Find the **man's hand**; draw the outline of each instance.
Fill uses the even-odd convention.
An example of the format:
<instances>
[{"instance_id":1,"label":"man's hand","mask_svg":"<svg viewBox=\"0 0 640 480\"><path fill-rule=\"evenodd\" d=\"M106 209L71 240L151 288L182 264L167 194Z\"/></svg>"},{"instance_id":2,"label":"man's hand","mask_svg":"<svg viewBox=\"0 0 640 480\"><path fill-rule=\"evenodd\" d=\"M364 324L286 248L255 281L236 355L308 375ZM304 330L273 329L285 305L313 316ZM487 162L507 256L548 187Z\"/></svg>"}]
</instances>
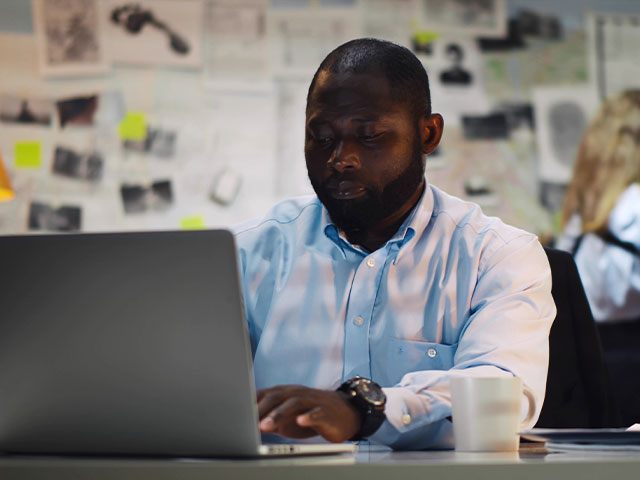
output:
<instances>
[{"instance_id":1,"label":"man's hand","mask_svg":"<svg viewBox=\"0 0 640 480\"><path fill-rule=\"evenodd\" d=\"M261 433L274 433L291 438L304 438L319 435L332 442L343 442L354 436L359 431L362 421L359 412L349 403L344 394L334 391L321 390L295 385L283 385L257 391L260 426Z\"/></svg>"}]
</instances>

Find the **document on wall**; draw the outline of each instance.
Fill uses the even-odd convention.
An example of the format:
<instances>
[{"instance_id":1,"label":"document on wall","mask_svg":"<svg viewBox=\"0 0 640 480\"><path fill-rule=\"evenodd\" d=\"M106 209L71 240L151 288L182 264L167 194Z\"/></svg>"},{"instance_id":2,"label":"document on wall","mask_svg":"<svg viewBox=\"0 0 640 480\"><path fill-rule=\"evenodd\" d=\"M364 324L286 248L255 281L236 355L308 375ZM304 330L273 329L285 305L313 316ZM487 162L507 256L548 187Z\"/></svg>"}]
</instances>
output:
<instances>
[{"instance_id":1,"label":"document on wall","mask_svg":"<svg viewBox=\"0 0 640 480\"><path fill-rule=\"evenodd\" d=\"M411 33L412 31L412 20L415 16L416 10L416 0L361 0L360 4L360 16L363 36L386 39L410 48Z\"/></svg>"},{"instance_id":2,"label":"document on wall","mask_svg":"<svg viewBox=\"0 0 640 480\"><path fill-rule=\"evenodd\" d=\"M315 8L307 10L289 9L274 9L269 12L268 26L270 38L271 57L276 75L294 75L310 79L316 69L328 53L338 46L352 39L360 36L360 29L355 17L355 8L348 8L322 9Z\"/></svg>"},{"instance_id":3,"label":"document on wall","mask_svg":"<svg viewBox=\"0 0 640 480\"><path fill-rule=\"evenodd\" d=\"M603 99L630 88L640 88L640 43L640 14L610 14L598 12L591 12L586 15L587 24L586 28L589 47L590 72L592 81L596 84L599 95Z\"/></svg>"},{"instance_id":4,"label":"document on wall","mask_svg":"<svg viewBox=\"0 0 640 480\"><path fill-rule=\"evenodd\" d=\"M237 89L255 89L265 84L269 78L270 68L268 54L268 39L266 29L268 0L209 0L206 5L205 14L205 52L204 71L205 81L208 86L218 86Z\"/></svg>"}]
</instances>

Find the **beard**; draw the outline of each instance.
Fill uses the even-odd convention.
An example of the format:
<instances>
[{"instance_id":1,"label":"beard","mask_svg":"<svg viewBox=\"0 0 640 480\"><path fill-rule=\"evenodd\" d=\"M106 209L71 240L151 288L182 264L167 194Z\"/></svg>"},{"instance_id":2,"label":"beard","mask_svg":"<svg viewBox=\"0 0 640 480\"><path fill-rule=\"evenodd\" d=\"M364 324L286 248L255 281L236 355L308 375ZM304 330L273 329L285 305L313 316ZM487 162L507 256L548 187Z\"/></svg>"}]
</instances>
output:
<instances>
[{"instance_id":1,"label":"beard","mask_svg":"<svg viewBox=\"0 0 640 480\"><path fill-rule=\"evenodd\" d=\"M328 183L352 179L336 171L323 182L318 182L309 177L312 186L316 194L327 210L334 224L348 236L356 236L360 232L365 232L401 208L415 192L422 182L424 177L424 167L422 149L420 138L417 134L412 150L412 159L406 169L401 172L399 176L385 185L382 189L366 188L365 194L358 198L342 200L331 196L327 187Z\"/></svg>"}]
</instances>

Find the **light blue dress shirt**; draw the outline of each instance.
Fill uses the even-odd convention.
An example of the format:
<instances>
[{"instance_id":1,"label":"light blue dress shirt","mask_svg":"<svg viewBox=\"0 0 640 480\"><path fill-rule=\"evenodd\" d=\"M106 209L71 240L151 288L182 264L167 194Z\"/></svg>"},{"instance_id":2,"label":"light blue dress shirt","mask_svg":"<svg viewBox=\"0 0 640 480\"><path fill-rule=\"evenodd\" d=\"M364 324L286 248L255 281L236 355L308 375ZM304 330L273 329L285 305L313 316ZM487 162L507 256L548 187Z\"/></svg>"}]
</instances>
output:
<instances>
[{"instance_id":1,"label":"light blue dress shirt","mask_svg":"<svg viewBox=\"0 0 640 480\"><path fill-rule=\"evenodd\" d=\"M448 378L460 374L484 376L518 375L535 393L538 415L544 398L548 360L548 334L555 315L548 260L536 237L483 214L478 206L451 196L428 184L419 202L395 235L383 246L372 253L350 243L332 222L316 196L301 197L277 203L265 217L235 227L253 356L256 386L260 389L280 384L296 384L334 390L341 382L357 375L369 378L383 386L388 399L385 424L370 439L397 448L451 447L453 443Z\"/></svg>"}]
</instances>

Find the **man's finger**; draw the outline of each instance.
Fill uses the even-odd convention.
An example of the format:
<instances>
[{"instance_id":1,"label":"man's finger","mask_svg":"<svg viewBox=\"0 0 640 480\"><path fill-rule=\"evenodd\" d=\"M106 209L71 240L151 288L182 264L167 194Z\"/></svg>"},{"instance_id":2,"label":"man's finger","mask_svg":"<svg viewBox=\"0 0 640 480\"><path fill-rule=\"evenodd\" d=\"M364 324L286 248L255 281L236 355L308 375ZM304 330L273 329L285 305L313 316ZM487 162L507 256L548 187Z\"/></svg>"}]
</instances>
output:
<instances>
[{"instance_id":1,"label":"man's finger","mask_svg":"<svg viewBox=\"0 0 640 480\"><path fill-rule=\"evenodd\" d=\"M296 420L298 415L311 407L309 403L298 397L294 397L288 399L270 412L259 423L261 433L277 433L284 436L292 438L302 438L312 436L315 434L314 430L298 426Z\"/></svg>"},{"instance_id":2,"label":"man's finger","mask_svg":"<svg viewBox=\"0 0 640 480\"><path fill-rule=\"evenodd\" d=\"M259 428L260 432L265 433L271 433L277 430L277 426L272 417L268 416L259 421Z\"/></svg>"},{"instance_id":3,"label":"man's finger","mask_svg":"<svg viewBox=\"0 0 640 480\"><path fill-rule=\"evenodd\" d=\"M332 422L325 408L317 407L296 417L296 423L301 427L311 429L313 430L326 439L332 442L342 442L348 440L352 436L348 434L343 425Z\"/></svg>"},{"instance_id":4,"label":"man's finger","mask_svg":"<svg viewBox=\"0 0 640 480\"><path fill-rule=\"evenodd\" d=\"M284 402L287 398L281 390L270 389L261 391L262 393L258 399L258 410L259 418L262 419L267 415L274 409Z\"/></svg>"},{"instance_id":5,"label":"man's finger","mask_svg":"<svg viewBox=\"0 0 640 480\"><path fill-rule=\"evenodd\" d=\"M299 415L296 418L296 422L299 426L312 428L320 423L326 422L326 413L322 407L316 407L309 411Z\"/></svg>"}]
</instances>

